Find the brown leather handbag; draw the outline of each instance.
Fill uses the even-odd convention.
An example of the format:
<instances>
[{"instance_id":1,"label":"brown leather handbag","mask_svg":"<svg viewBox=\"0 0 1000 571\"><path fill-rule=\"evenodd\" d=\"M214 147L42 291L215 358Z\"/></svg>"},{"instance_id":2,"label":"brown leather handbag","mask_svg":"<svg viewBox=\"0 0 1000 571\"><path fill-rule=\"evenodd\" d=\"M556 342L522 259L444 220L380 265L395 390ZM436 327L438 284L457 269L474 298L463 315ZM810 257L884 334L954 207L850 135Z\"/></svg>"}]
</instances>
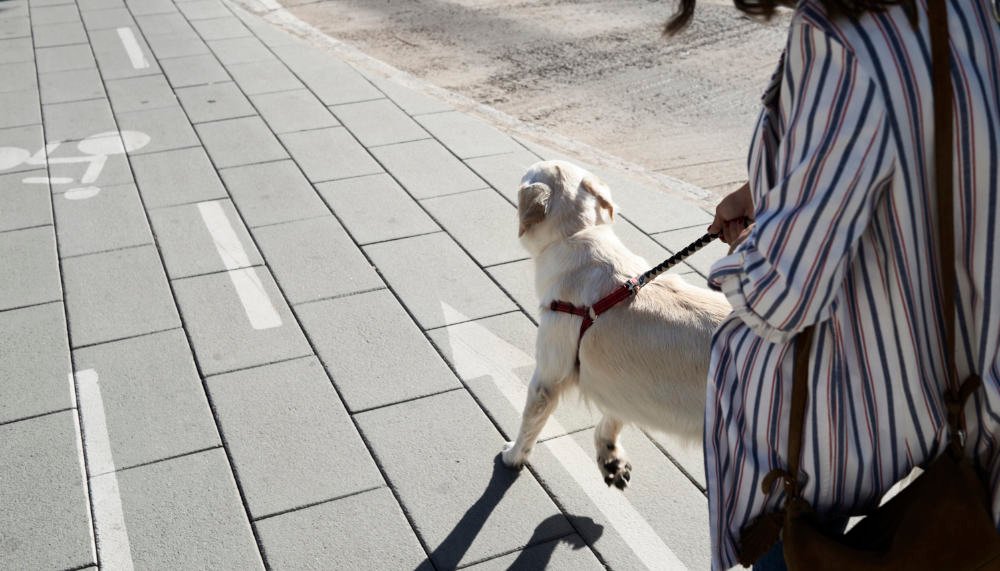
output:
<instances>
[{"instance_id":1,"label":"brown leather handbag","mask_svg":"<svg viewBox=\"0 0 1000 571\"><path fill-rule=\"evenodd\" d=\"M748 567L774 545L783 529L784 558L791 571L891 570L924 571L1000 570L1000 537L990 512L988 490L964 454L965 421L963 411L968 397L982 384L974 373L959 386L955 355L955 285L953 209L952 196L952 87L950 73L946 0L929 0L934 88L936 187L939 222L939 254L942 282L942 304L945 310L945 351L949 388L944 395L951 438L945 452L932 461L914 482L843 534L830 534L820 526L810 505L802 496L798 477L808 386L809 357L815 328L809 327L797 338L789 426L787 469L771 471L763 480L764 493L769 493L780 479L786 494L783 510L760 517L742 531L739 562Z\"/></svg>"}]
</instances>

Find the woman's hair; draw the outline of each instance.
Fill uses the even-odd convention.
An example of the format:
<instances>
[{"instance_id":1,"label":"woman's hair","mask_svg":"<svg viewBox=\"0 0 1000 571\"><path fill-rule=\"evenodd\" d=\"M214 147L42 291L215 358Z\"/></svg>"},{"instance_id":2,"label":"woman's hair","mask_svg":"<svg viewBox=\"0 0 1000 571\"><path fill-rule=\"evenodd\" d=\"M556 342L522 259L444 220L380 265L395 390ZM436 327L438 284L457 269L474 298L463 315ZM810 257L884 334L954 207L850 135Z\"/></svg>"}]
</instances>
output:
<instances>
[{"instance_id":1,"label":"woman's hair","mask_svg":"<svg viewBox=\"0 0 1000 571\"><path fill-rule=\"evenodd\" d=\"M888 7L899 4L904 5L912 22L916 15L913 0L819 0L829 14L834 17L843 16L856 17L865 12L880 11ZM768 19L772 17L779 6L792 7L796 4L794 0L734 0L734 4L737 9L749 15ZM664 26L664 35L672 35L686 27L693 17L696 0L680 0L678 8Z\"/></svg>"}]
</instances>

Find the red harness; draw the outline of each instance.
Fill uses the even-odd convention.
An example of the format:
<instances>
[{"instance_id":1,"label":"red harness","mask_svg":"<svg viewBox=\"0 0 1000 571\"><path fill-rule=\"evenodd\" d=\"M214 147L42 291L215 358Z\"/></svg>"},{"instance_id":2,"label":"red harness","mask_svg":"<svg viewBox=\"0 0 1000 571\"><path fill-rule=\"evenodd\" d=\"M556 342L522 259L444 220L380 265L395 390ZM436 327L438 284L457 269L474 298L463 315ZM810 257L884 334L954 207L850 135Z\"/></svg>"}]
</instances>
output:
<instances>
[{"instance_id":1,"label":"red harness","mask_svg":"<svg viewBox=\"0 0 1000 571\"><path fill-rule=\"evenodd\" d=\"M579 350L583 335L593 324L597 317L636 293L641 286L639 278L631 278L623 284L591 306L577 306L567 302L555 300L550 303L549 309L553 311L573 314L583 317L578 339L576 364L579 365Z\"/></svg>"}]
</instances>

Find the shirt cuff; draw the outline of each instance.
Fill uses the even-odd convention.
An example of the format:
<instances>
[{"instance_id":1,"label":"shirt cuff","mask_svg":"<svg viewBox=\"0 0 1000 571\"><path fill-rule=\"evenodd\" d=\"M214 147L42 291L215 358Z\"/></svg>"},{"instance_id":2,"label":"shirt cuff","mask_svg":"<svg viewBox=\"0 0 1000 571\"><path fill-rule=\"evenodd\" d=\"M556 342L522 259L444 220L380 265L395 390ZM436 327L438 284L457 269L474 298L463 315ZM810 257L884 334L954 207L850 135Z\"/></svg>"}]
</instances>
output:
<instances>
[{"instance_id":1,"label":"shirt cuff","mask_svg":"<svg viewBox=\"0 0 1000 571\"><path fill-rule=\"evenodd\" d=\"M744 289L745 285L749 285L744 268L746 261L746 250L742 249L719 260L712 266L708 279L709 286L713 289L722 292L732 306L733 314L740 318L756 335L765 340L777 344L787 343L797 335L794 331L785 331L777 328L770 324L758 314L748 304Z\"/></svg>"}]
</instances>

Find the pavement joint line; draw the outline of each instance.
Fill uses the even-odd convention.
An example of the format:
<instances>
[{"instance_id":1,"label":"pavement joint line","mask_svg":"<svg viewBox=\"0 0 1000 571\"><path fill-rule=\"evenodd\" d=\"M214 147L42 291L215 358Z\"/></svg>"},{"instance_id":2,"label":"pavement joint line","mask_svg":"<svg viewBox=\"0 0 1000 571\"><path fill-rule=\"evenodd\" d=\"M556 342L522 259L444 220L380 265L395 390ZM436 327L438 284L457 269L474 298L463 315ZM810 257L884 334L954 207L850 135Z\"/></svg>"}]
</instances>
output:
<instances>
[{"instance_id":1,"label":"pavement joint line","mask_svg":"<svg viewBox=\"0 0 1000 571\"><path fill-rule=\"evenodd\" d=\"M390 146L400 144L416 142L421 141L432 140L432 137L428 136L424 137L421 137L399 141L395 141L391 143L384 143L370 146L366 147L367 150L376 149ZM372 101L381 101L381 99L377 99L375 100L369 100Z\"/></svg>"},{"instance_id":2,"label":"pavement joint line","mask_svg":"<svg viewBox=\"0 0 1000 571\"><path fill-rule=\"evenodd\" d=\"M308 304L314 303L318 303L361 295L379 291L384 291L388 289L388 286L381 286L379 287L369 288L361 290L333 295L296 303L291 305L297 307Z\"/></svg>"},{"instance_id":3,"label":"pavement joint line","mask_svg":"<svg viewBox=\"0 0 1000 571\"><path fill-rule=\"evenodd\" d=\"M426 399L458 391L464 391L465 387L459 386L438 391L388 403L384 403L370 407L356 410L349 412L351 416L359 415L400 405L407 404Z\"/></svg>"},{"instance_id":4,"label":"pavement joint line","mask_svg":"<svg viewBox=\"0 0 1000 571\"><path fill-rule=\"evenodd\" d=\"M47 227L54 227L54 222L52 223L48 223L8 229L4 230L0 230L0 234L4 234L24 230L28 230Z\"/></svg>"},{"instance_id":5,"label":"pavement joint line","mask_svg":"<svg viewBox=\"0 0 1000 571\"><path fill-rule=\"evenodd\" d=\"M61 571L82 571L89 570L95 568L94 563L90 563L77 566L64 569Z\"/></svg>"},{"instance_id":6,"label":"pavement joint line","mask_svg":"<svg viewBox=\"0 0 1000 571\"><path fill-rule=\"evenodd\" d=\"M248 226L248 229L252 229L265 228L284 225L299 222L324 218L330 218L330 214L322 214L318 215L310 215L305 217L266 223L253 226Z\"/></svg>"},{"instance_id":7,"label":"pavement joint line","mask_svg":"<svg viewBox=\"0 0 1000 571\"><path fill-rule=\"evenodd\" d=\"M532 547L548 543L562 540L573 535L579 535L574 527L573 531L560 536L539 540L534 542L530 542L523 546L496 554L490 555L486 557L474 560L457 566L455 570L465 569L483 563L504 557L511 554L520 552Z\"/></svg>"},{"instance_id":8,"label":"pavement joint line","mask_svg":"<svg viewBox=\"0 0 1000 571\"><path fill-rule=\"evenodd\" d=\"M151 242L143 244L137 244L93 251L63 256L62 259L72 259L95 255L136 249L151 246Z\"/></svg>"},{"instance_id":9,"label":"pavement joint line","mask_svg":"<svg viewBox=\"0 0 1000 571\"><path fill-rule=\"evenodd\" d=\"M496 268L500 266L528 261L532 259L530 256L525 256L525 257L507 261L495 263L495 264L484 265L483 268L488 270Z\"/></svg>"},{"instance_id":10,"label":"pavement joint line","mask_svg":"<svg viewBox=\"0 0 1000 571\"><path fill-rule=\"evenodd\" d=\"M13 424L20 422L33 420L51 415L77 409L75 406L73 407L66 407L41 413L26 416L8 420L0 421L0 427Z\"/></svg>"},{"instance_id":11,"label":"pavement joint line","mask_svg":"<svg viewBox=\"0 0 1000 571\"><path fill-rule=\"evenodd\" d=\"M707 497L707 489L699 483L679 461L663 446L645 430L639 430L651 444L659 450L682 474L686 478L704 495Z\"/></svg>"},{"instance_id":12,"label":"pavement joint line","mask_svg":"<svg viewBox=\"0 0 1000 571\"><path fill-rule=\"evenodd\" d=\"M387 483L382 485L370 487L365 489L313 502L267 514L257 517L254 521L259 522L268 519L288 514L294 512L307 509L321 505L356 496L377 490L388 488Z\"/></svg>"},{"instance_id":13,"label":"pavement joint line","mask_svg":"<svg viewBox=\"0 0 1000 571\"><path fill-rule=\"evenodd\" d=\"M265 363L227 369L209 374L203 376L205 380L218 376L233 373L253 370L312 357L316 357L315 352L301 355L273 360Z\"/></svg>"},{"instance_id":14,"label":"pavement joint line","mask_svg":"<svg viewBox=\"0 0 1000 571\"><path fill-rule=\"evenodd\" d=\"M0 310L0 314L7 312L30 308L57 303L62 303L65 301L61 298L47 301L38 302L24 305L7 308Z\"/></svg>"},{"instance_id":15,"label":"pavement joint line","mask_svg":"<svg viewBox=\"0 0 1000 571\"><path fill-rule=\"evenodd\" d=\"M523 310L519 309L514 309L488 315L462 320L442 325L431 327L424 330L427 332L437 331L447 329L451 327L475 322L511 314L523 313Z\"/></svg>"},{"instance_id":16,"label":"pavement joint line","mask_svg":"<svg viewBox=\"0 0 1000 571\"><path fill-rule=\"evenodd\" d=\"M242 168L250 166L265 165L285 161L293 160L290 156L276 159L272 159L250 163L216 168L215 170L220 173L224 171L238 168ZM204 148L201 144L196 148Z\"/></svg>"},{"instance_id":17,"label":"pavement joint line","mask_svg":"<svg viewBox=\"0 0 1000 571\"><path fill-rule=\"evenodd\" d=\"M571 430L566 430L566 432L562 434L556 434L548 436L543 438L539 437L537 441L542 443L557 439L566 436L572 436L584 432L588 431L595 428L596 424L591 425Z\"/></svg>"},{"instance_id":18,"label":"pavement joint line","mask_svg":"<svg viewBox=\"0 0 1000 571\"><path fill-rule=\"evenodd\" d=\"M411 235L380 240L376 240L369 242L358 242L359 246L368 246L386 243L405 239L426 236L444 232L443 229L426 232L421 232ZM436 226L438 224L434 222Z\"/></svg>"},{"instance_id":19,"label":"pavement joint line","mask_svg":"<svg viewBox=\"0 0 1000 571\"><path fill-rule=\"evenodd\" d=\"M235 270L225 269L221 269L217 270L212 270L194 274L181 276L174 278L170 278L171 282L183 281L188 279L228 273ZM267 268L263 262L259 264L253 264L237 269L263 268Z\"/></svg>"},{"instance_id":20,"label":"pavement joint line","mask_svg":"<svg viewBox=\"0 0 1000 571\"><path fill-rule=\"evenodd\" d=\"M192 125L203 125L217 123L231 120L255 117L261 117L256 113L250 113L230 117L216 118L200 121L192 121ZM219 83L215 82L208 84L203 85L219 85ZM242 167L248 165L237 165Z\"/></svg>"},{"instance_id":21,"label":"pavement joint line","mask_svg":"<svg viewBox=\"0 0 1000 571\"><path fill-rule=\"evenodd\" d=\"M115 473L119 473L149 466L182 458L218 449L223 448L223 444L219 444L169 456L126 466L115 469Z\"/></svg>"},{"instance_id":22,"label":"pavement joint line","mask_svg":"<svg viewBox=\"0 0 1000 571\"><path fill-rule=\"evenodd\" d=\"M128 336L106 340L99 341L92 343L71 347L71 351L99 346L112 343L140 338L170 331L175 331L183 328L178 326L179 327L174 327L150 331Z\"/></svg>"},{"instance_id":23,"label":"pavement joint line","mask_svg":"<svg viewBox=\"0 0 1000 571\"><path fill-rule=\"evenodd\" d=\"M488 187L481 188L457 191L434 195L417 199L419 202L430 201L441 198L450 197L472 193L486 191L491 191L498 192L492 186L486 186Z\"/></svg>"}]
</instances>

